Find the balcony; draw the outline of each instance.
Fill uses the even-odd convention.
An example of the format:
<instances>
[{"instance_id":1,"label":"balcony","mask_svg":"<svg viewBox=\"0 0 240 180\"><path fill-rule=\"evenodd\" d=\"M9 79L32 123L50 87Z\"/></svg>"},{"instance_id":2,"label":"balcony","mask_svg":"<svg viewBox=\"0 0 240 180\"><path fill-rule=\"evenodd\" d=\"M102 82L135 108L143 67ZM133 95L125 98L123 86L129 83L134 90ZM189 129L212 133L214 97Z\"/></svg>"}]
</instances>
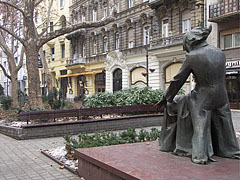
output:
<instances>
[{"instance_id":1,"label":"balcony","mask_svg":"<svg viewBox=\"0 0 240 180\"><path fill-rule=\"evenodd\" d=\"M81 57L74 59L66 60L66 66L68 69L83 68L84 68L84 66L86 63L86 59Z\"/></svg>"},{"instance_id":2,"label":"balcony","mask_svg":"<svg viewBox=\"0 0 240 180\"><path fill-rule=\"evenodd\" d=\"M212 22L217 22L226 21L230 20L231 21L235 19L239 19L240 17L240 0L224 0L220 3L214 4L209 6L209 21Z\"/></svg>"},{"instance_id":3,"label":"balcony","mask_svg":"<svg viewBox=\"0 0 240 180\"><path fill-rule=\"evenodd\" d=\"M164 38L154 40L150 41L150 50L156 49L158 48L169 47L167 46L181 45L183 42L183 35L185 34L179 34L181 35L177 35Z\"/></svg>"},{"instance_id":4,"label":"balcony","mask_svg":"<svg viewBox=\"0 0 240 180\"><path fill-rule=\"evenodd\" d=\"M149 5L152 9L156 9L162 5L164 4L164 0L149 0Z\"/></svg>"}]
</instances>

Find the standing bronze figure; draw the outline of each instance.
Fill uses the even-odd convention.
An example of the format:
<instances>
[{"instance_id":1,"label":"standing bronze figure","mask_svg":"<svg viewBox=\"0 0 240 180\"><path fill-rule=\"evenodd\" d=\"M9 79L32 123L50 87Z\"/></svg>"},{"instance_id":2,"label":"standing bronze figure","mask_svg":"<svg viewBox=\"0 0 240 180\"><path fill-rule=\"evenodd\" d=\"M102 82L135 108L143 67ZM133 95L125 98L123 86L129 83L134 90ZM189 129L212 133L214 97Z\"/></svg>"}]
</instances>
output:
<instances>
[{"instance_id":1,"label":"standing bronze figure","mask_svg":"<svg viewBox=\"0 0 240 180\"><path fill-rule=\"evenodd\" d=\"M172 151L177 155L192 156L192 162L199 164L206 164L210 160L215 161L211 158L214 155L231 158L235 158L239 159L240 155L239 145L238 144L233 126L226 87L225 70L225 65L226 59L223 53L220 49L211 46L206 43L206 40L211 31L211 28L197 27L185 34L183 42L183 47L187 52L185 60L178 74L175 76L166 92L164 97L159 103L160 107L163 103L166 107L164 114L165 114L165 120L163 124L160 139L160 145L161 151ZM190 75L191 72L194 75L196 83L195 87L189 94L181 96L175 96Z\"/></svg>"}]
</instances>

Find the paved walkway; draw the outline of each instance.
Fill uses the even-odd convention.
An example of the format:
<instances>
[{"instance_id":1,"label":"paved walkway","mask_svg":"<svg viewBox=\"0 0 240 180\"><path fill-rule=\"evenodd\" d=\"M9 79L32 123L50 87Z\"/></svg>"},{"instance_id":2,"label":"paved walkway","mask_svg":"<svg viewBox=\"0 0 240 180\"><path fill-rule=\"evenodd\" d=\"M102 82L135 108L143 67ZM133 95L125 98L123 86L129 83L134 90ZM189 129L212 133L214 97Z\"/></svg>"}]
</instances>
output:
<instances>
[{"instance_id":1,"label":"paved walkway","mask_svg":"<svg viewBox=\"0 0 240 180\"><path fill-rule=\"evenodd\" d=\"M79 178L67 170L65 169L59 169L59 165L52 160L48 158L39 151L42 149L50 149L55 147L64 146L64 140L62 137L54 138L50 138L27 140L16 140L4 135L0 134L0 180L60 180L71 180L76 179L81 180Z\"/></svg>"},{"instance_id":2,"label":"paved walkway","mask_svg":"<svg viewBox=\"0 0 240 180\"><path fill-rule=\"evenodd\" d=\"M0 180L45 180L43 179L50 180L71 180L75 179L80 180L79 178L67 170L65 169L59 169L59 165L52 160L43 155L40 151L42 149L49 149L65 145L64 144L64 140L62 137L52 138L48 138L28 140L16 140L4 135L0 134ZM240 111L232 111L233 123L236 131L240 131Z\"/></svg>"}]
</instances>

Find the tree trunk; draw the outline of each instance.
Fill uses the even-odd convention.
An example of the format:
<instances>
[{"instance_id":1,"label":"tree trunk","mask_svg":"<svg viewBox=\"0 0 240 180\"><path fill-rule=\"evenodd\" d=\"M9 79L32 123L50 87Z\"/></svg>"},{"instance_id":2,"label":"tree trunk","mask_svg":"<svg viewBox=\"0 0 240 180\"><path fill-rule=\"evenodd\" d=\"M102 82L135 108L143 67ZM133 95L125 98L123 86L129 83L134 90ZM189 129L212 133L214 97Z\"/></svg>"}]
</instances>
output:
<instances>
[{"instance_id":1,"label":"tree trunk","mask_svg":"<svg viewBox=\"0 0 240 180\"><path fill-rule=\"evenodd\" d=\"M12 104L13 108L17 108L19 107L18 92L18 85L17 72L12 72L11 75L11 95L13 102Z\"/></svg>"},{"instance_id":2,"label":"tree trunk","mask_svg":"<svg viewBox=\"0 0 240 180\"><path fill-rule=\"evenodd\" d=\"M40 89L40 82L38 66L38 50L34 41L30 43L29 42L29 46L25 47L26 61L28 76L28 94L29 96L28 105L33 108L41 108L42 106L42 101Z\"/></svg>"}]
</instances>

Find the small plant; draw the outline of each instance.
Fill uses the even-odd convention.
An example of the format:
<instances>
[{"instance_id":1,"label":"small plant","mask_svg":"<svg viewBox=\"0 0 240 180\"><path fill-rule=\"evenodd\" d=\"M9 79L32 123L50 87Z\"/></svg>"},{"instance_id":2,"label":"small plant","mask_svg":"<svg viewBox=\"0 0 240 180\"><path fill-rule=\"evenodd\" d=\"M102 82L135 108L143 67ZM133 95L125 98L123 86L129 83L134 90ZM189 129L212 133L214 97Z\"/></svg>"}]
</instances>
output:
<instances>
[{"instance_id":1,"label":"small plant","mask_svg":"<svg viewBox=\"0 0 240 180\"><path fill-rule=\"evenodd\" d=\"M0 83L0 96L3 96L4 94L4 89Z\"/></svg>"},{"instance_id":2,"label":"small plant","mask_svg":"<svg viewBox=\"0 0 240 180\"><path fill-rule=\"evenodd\" d=\"M60 88L59 92L55 87L53 90L48 93L49 94L45 96L44 95L42 99L44 103L45 102L46 102L50 105L51 109L63 109L63 108L65 105L65 98L62 90Z\"/></svg>"},{"instance_id":3,"label":"small plant","mask_svg":"<svg viewBox=\"0 0 240 180\"><path fill-rule=\"evenodd\" d=\"M64 136L65 142L65 148L68 154L71 154L75 149L80 148L85 148L103 146L116 145L120 144L133 143L140 142L153 141L157 140L159 136L159 132L157 128L153 128L152 127L151 132L147 132L147 131L142 129L138 134L135 129L129 129L120 133L106 132L102 131L96 133L92 135L84 134L80 134L76 137L71 136L73 135L68 135Z\"/></svg>"},{"instance_id":4,"label":"small plant","mask_svg":"<svg viewBox=\"0 0 240 180\"><path fill-rule=\"evenodd\" d=\"M11 108L13 100L12 99L10 96L1 96L0 99L0 101L2 105L3 109L7 110Z\"/></svg>"}]
</instances>

